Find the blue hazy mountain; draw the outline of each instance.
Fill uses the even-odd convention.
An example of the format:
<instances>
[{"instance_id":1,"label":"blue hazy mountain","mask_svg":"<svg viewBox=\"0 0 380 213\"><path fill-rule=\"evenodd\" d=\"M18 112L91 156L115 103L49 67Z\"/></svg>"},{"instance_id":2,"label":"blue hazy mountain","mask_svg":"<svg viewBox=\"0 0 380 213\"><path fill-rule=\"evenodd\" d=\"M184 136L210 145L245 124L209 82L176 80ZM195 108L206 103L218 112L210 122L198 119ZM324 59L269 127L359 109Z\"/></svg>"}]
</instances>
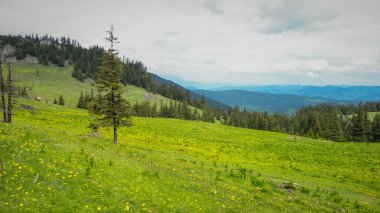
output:
<instances>
[{"instance_id":1,"label":"blue hazy mountain","mask_svg":"<svg viewBox=\"0 0 380 213\"><path fill-rule=\"evenodd\" d=\"M210 90L216 91L231 90L239 90L261 92L275 94L290 94L309 97L321 97L329 99L344 100L367 101L380 101L380 86L338 86L334 85L322 86L291 85L267 85L265 86L227 86L211 88Z\"/></svg>"},{"instance_id":2,"label":"blue hazy mountain","mask_svg":"<svg viewBox=\"0 0 380 213\"><path fill-rule=\"evenodd\" d=\"M202 83L184 80L178 77L172 76L165 76L165 78L169 79L193 91L198 90L224 91L227 90L238 90L259 92L275 94L290 94L309 97L321 97L329 99L342 100L367 101L380 101L380 86L362 86L340 85L315 86L305 85L250 85L228 84Z\"/></svg>"},{"instance_id":3,"label":"blue hazy mountain","mask_svg":"<svg viewBox=\"0 0 380 213\"><path fill-rule=\"evenodd\" d=\"M276 112L291 113L300 107L318 104L322 103L339 104L355 103L355 101L348 101L331 99L320 97L310 97L302 96L291 94L275 94L259 92L239 90L226 90L220 91L200 90L193 91L199 94L203 94L207 97L216 101L221 102L230 106L237 106L241 109L245 108L249 111L259 111Z\"/></svg>"}]
</instances>

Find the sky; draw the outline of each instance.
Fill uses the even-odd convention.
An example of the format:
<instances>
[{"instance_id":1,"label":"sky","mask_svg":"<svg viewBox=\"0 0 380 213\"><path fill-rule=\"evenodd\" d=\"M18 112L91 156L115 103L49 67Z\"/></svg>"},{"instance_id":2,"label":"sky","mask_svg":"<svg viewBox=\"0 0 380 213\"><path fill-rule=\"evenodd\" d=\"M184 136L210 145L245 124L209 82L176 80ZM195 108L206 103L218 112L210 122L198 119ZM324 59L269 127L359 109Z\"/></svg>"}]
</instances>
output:
<instances>
[{"instance_id":1,"label":"sky","mask_svg":"<svg viewBox=\"0 0 380 213\"><path fill-rule=\"evenodd\" d=\"M190 81L208 83L241 84L248 85L287 84L322 85L380 85L380 0L199 0L67 0L63 1L49 0L0 0L0 34L48 34L59 37L68 36L77 40L84 46L97 44L108 47L104 39L111 24L115 26L115 34L121 41L116 46L120 53L132 59L141 61L148 67L148 71L164 76L174 76Z\"/></svg>"}]
</instances>

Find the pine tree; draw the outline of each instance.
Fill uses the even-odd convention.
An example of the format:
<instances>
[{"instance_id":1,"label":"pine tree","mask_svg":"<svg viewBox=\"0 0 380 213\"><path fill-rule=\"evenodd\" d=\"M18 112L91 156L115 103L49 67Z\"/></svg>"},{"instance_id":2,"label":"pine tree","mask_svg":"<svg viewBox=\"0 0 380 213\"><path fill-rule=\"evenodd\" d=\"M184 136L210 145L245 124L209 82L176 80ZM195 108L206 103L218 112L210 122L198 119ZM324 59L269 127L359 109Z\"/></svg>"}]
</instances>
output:
<instances>
[{"instance_id":1,"label":"pine tree","mask_svg":"<svg viewBox=\"0 0 380 213\"><path fill-rule=\"evenodd\" d=\"M376 142L380 142L380 114L377 114L374 118L372 124L372 131L373 141Z\"/></svg>"},{"instance_id":2,"label":"pine tree","mask_svg":"<svg viewBox=\"0 0 380 213\"><path fill-rule=\"evenodd\" d=\"M62 94L59 98L58 104L64 106L62 105L66 105L65 104Z\"/></svg>"},{"instance_id":3,"label":"pine tree","mask_svg":"<svg viewBox=\"0 0 380 213\"><path fill-rule=\"evenodd\" d=\"M357 114L353 116L353 125L352 132L353 140L356 141L362 142L366 140L365 135L365 123L364 118L365 120L363 108L361 101L358 106Z\"/></svg>"},{"instance_id":4,"label":"pine tree","mask_svg":"<svg viewBox=\"0 0 380 213\"><path fill-rule=\"evenodd\" d=\"M58 103L56 99L57 98L54 98L54 102L52 103L57 104Z\"/></svg>"},{"instance_id":5,"label":"pine tree","mask_svg":"<svg viewBox=\"0 0 380 213\"><path fill-rule=\"evenodd\" d=\"M338 113L336 112L334 112L331 116L330 120L328 124L328 128L326 138L335 141L343 141L343 133L341 124Z\"/></svg>"},{"instance_id":6,"label":"pine tree","mask_svg":"<svg viewBox=\"0 0 380 213\"><path fill-rule=\"evenodd\" d=\"M365 104L364 111L364 136L366 141L372 141L372 134L371 123L369 119L368 112L368 104Z\"/></svg>"},{"instance_id":7,"label":"pine tree","mask_svg":"<svg viewBox=\"0 0 380 213\"><path fill-rule=\"evenodd\" d=\"M113 126L114 143L118 143L118 127L127 126L131 126L132 122L130 116L130 108L129 104L122 96L121 74L122 66L117 50L114 49L114 45L118 40L114 35L114 29L112 25L109 31L107 31L108 35L106 39L110 44L110 47L107 52L103 55L101 65L99 68L99 72L96 79L96 85L98 92L98 94L93 102L91 107L89 107L90 113L95 116L92 126L103 127Z\"/></svg>"},{"instance_id":8,"label":"pine tree","mask_svg":"<svg viewBox=\"0 0 380 213\"><path fill-rule=\"evenodd\" d=\"M78 101L77 107L80 108L86 108L86 102L85 104L86 100L83 94L83 92L82 90Z\"/></svg>"}]
</instances>

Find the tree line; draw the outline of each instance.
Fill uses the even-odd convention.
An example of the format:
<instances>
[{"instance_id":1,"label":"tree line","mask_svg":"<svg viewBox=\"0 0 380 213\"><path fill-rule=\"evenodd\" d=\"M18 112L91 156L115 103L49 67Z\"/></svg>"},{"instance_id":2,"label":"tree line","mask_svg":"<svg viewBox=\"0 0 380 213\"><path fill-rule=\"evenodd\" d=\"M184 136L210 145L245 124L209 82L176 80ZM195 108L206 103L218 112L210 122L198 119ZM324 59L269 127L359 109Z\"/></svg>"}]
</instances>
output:
<instances>
[{"instance_id":1,"label":"tree line","mask_svg":"<svg viewBox=\"0 0 380 213\"><path fill-rule=\"evenodd\" d=\"M185 102L167 101L161 100L158 105L157 102L144 101L134 103L131 109L131 115L142 117L155 117L174 118L186 120L196 120L214 123L218 121L222 124L231 126L284 133L315 138L321 138L336 141L378 142L380 142L380 102L368 102L364 104L360 102L357 106L352 104L346 105L342 105L322 104L300 108L294 114L290 115L284 113L250 112L245 109L241 110L237 107L227 110L208 106L203 96L198 107L192 107ZM81 93L78 103L78 108L87 108L86 104L93 100L93 91ZM371 121L369 116L369 112L378 112Z\"/></svg>"},{"instance_id":2,"label":"tree line","mask_svg":"<svg viewBox=\"0 0 380 213\"><path fill-rule=\"evenodd\" d=\"M114 57L121 71L119 81L125 85L130 84L144 88L151 92L160 94L176 101L164 104L138 103L134 105L131 113L138 116L157 117L168 117L192 120L200 120L210 122L220 121L222 124L240 127L273 131L305 136L315 138L323 138L336 141L379 141L379 133L380 119L378 115L371 121L367 113L371 111L380 112L380 106L379 102L361 103L357 106L351 105L334 105L322 104L299 109L292 115L278 113L270 114L266 112L250 112L245 109L220 107L218 108L212 105L210 100L202 96L195 96L188 90L176 84L149 73L143 63L125 58ZM37 57L40 63L47 65L51 63L64 67L66 63L73 65L72 76L83 82L86 78L91 78L98 82L102 80L100 69L108 52L98 46L93 46L89 48L84 48L75 40L66 37L56 38L49 36L28 35L24 36L1 35L0 40L5 44L9 44L15 48L15 55L17 59L22 59L28 55ZM82 95L82 101L78 100L78 107L88 108L88 103L92 103L95 98L93 94ZM188 106L193 106L201 110L196 113Z\"/></svg>"},{"instance_id":3,"label":"tree line","mask_svg":"<svg viewBox=\"0 0 380 213\"><path fill-rule=\"evenodd\" d=\"M247 128L280 132L314 138L322 138L335 141L346 141L369 142L380 142L380 113L376 114L372 121L369 117L369 112L380 112L380 102L368 102L364 104L360 102L358 105L342 105L322 104L300 108L295 113L291 115L280 113L270 114L266 112L249 112L246 110L240 111L238 107L233 108L233 109L222 115L226 117L224 124L234 126Z\"/></svg>"},{"instance_id":4,"label":"tree line","mask_svg":"<svg viewBox=\"0 0 380 213\"><path fill-rule=\"evenodd\" d=\"M96 81L99 73L99 68L102 62L101 60L106 51L101 47L96 45L88 48L82 47L79 42L68 37L57 38L47 35L40 36L36 34L22 36L20 35L0 35L0 39L4 44L8 44L15 48L15 53L16 59L23 59L28 55L38 58L40 64L47 65L51 63L62 67L66 64L73 65L73 69L72 76L81 81L90 78ZM132 60L125 56L117 59L121 62L121 74L120 81L125 85L132 85L144 88L148 91L177 101L186 102L190 105L199 107L200 96L192 92L173 82L163 79L148 72L146 66L140 61ZM214 106L218 105L229 108L220 103L208 100L209 104Z\"/></svg>"}]
</instances>

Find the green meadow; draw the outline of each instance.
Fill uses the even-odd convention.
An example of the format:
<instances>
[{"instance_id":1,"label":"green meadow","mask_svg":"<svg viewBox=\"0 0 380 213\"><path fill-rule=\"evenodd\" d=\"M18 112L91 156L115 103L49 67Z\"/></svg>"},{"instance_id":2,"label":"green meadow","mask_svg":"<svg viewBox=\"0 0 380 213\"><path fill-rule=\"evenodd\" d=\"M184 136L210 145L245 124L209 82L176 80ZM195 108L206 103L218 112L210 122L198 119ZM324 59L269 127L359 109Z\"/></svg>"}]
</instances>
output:
<instances>
[{"instance_id":1,"label":"green meadow","mask_svg":"<svg viewBox=\"0 0 380 213\"><path fill-rule=\"evenodd\" d=\"M61 106L18 97L12 125L0 123L0 156L4 164L5 189L0 192L0 212L93 212L97 211L116 212L128 211L135 212L263 212L302 212L306 211L319 212L380 212L380 143L339 143L270 132L239 128L202 122L160 118L133 118L134 126L120 129L119 144L113 145L111 130L103 129L98 133L94 133L88 128L89 118L87 111L75 108L81 90L90 90L90 84L77 81L70 77L70 68L47 67L39 66L39 77L35 75L35 65L17 64L15 68L19 85L32 87L29 96L42 96L50 101L62 94L69 105ZM142 100L146 91L129 85L126 89L129 100Z\"/></svg>"},{"instance_id":2,"label":"green meadow","mask_svg":"<svg viewBox=\"0 0 380 213\"><path fill-rule=\"evenodd\" d=\"M40 97L44 100L47 99L49 103L53 103L55 97L58 101L59 95L62 95L67 106L74 107L77 105L81 91L91 93L91 86L93 82L81 82L71 77L73 66L59 67L54 65L46 66L35 64L16 63L12 64L15 74L16 85L22 87L27 87L28 95L31 97ZM165 103L171 100L169 99L157 94L154 95L141 88L129 85L124 88L127 99L132 103L148 100L146 98L146 94L150 94L151 101L156 101L158 105L162 99ZM38 77L37 74L37 69L38 71Z\"/></svg>"}]
</instances>

